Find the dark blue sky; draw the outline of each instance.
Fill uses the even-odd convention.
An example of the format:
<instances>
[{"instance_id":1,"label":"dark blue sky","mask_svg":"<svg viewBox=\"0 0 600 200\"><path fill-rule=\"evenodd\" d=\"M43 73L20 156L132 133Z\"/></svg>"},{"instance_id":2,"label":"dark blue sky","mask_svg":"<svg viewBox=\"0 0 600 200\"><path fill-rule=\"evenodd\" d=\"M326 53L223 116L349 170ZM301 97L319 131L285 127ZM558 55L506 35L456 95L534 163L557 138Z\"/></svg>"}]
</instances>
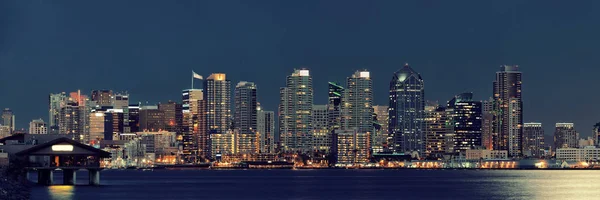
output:
<instances>
[{"instance_id":1,"label":"dark blue sky","mask_svg":"<svg viewBox=\"0 0 600 200\"><path fill-rule=\"evenodd\" d=\"M24 128L34 118L47 118L47 95L52 92L81 90L87 93L93 89L129 90L133 101L164 102L168 100L180 100L180 91L190 85L191 69L207 77L212 72L226 72L233 85L242 80L256 82L259 89L259 100L267 109L275 110L278 103L278 88L284 86L285 78L294 68L309 67L314 79L315 103L326 103L327 81L343 81L357 69L366 68L372 71L376 104L387 104L388 83L394 72L407 62L425 79L427 99L445 102L458 93L471 90L479 100L490 98L495 74L501 64L519 64L523 73L524 121L542 121L549 136L555 122L575 122L577 130L584 136L590 135L593 123L600 121L599 67L600 63L600 1L441 1L426 0L412 1L191 1L187 0L177 1L61 1L0 1L0 107L10 107L16 112L18 128Z\"/></svg>"}]
</instances>

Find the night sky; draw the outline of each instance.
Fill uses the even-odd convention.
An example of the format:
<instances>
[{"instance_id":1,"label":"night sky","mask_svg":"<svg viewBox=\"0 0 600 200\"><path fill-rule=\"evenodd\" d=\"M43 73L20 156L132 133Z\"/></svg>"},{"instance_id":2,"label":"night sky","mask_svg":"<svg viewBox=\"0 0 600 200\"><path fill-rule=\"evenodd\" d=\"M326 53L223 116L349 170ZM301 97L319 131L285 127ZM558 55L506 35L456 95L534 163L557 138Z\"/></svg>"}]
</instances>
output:
<instances>
[{"instance_id":1,"label":"night sky","mask_svg":"<svg viewBox=\"0 0 600 200\"><path fill-rule=\"evenodd\" d=\"M387 105L389 82L394 72L407 62L424 77L427 99L444 103L456 94L467 91L474 92L476 99L488 99L492 94L492 83L501 64L519 64L523 75L524 121L544 122L546 134L551 136L555 122L574 122L582 137L591 135L592 125L600 120L600 95L598 91L600 68L600 1L470 1L425 0L413 1L222 1L167 0L113 1L80 1L0 0L0 107L13 109L17 118L17 128L25 128L32 119L40 117L47 121L48 94L79 89L87 93L94 89L109 89L129 92L133 102L146 101L152 103L180 100L181 90L189 88L192 69L206 77L212 72L224 72L232 82L232 88L238 81L253 81L258 85L259 100L266 109L277 110L279 87L285 86L285 78L295 68L308 67L313 77L316 104L326 104L328 81L344 82L357 69L368 68L374 81L375 104Z\"/></svg>"}]
</instances>

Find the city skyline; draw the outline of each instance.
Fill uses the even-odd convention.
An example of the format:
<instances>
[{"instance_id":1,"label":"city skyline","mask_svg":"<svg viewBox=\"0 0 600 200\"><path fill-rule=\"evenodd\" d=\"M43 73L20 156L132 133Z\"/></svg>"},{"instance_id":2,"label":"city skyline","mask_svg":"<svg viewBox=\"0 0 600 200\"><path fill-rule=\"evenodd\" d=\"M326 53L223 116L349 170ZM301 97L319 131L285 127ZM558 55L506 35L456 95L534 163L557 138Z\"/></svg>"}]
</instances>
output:
<instances>
[{"instance_id":1,"label":"city skyline","mask_svg":"<svg viewBox=\"0 0 600 200\"><path fill-rule=\"evenodd\" d=\"M250 9L240 3L215 2L180 4L147 0L145 9L111 4L92 4L88 2L68 3L51 6L38 2L6 2L0 7L7 20L1 24L6 31L0 34L0 72L4 75L0 83L0 88L7 95L0 100L0 107L13 109L17 117L17 128L27 128L30 120L40 118L46 119L46 94L79 89L86 92L102 88L130 92L131 102L146 101L154 103L180 100L180 91L189 87L189 71L193 70L205 76L215 72L225 72L234 83L240 80L254 81L261 91L259 99L265 110L276 110L278 102L278 90L285 76L293 68L307 67L311 70L314 81L314 104L326 104L327 81L343 82L348 74L364 68L369 69L373 78L374 105L386 105L388 78L405 62L410 63L425 79L428 90L426 100L437 100L442 103L454 95L463 92L474 92L476 100L485 100L493 93L490 85L498 66L505 64L519 64L524 77L524 122L542 122L547 136L554 131L552 126L545 126L559 122L574 122L583 136L591 134L592 125L598 121L598 94L594 92L595 78L600 60L591 54L600 46L594 38L600 31L595 24L599 14L594 9L598 4L594 1L558 6L554 3L540 4L532 2L440 2L436 3L386 2L361 3L345 1L344 8L332 13L326 11L339 5L331 2L305 2L306 6L299 6L291 2L260 5ZM577 104L560 103L571 99L579 99ZM472 3L488 9L470 9ZM99 19L105 11L114 15ZM48 13L62 13L58 16L48 17ZM224 27L218 24L231 24L236 28ZM226 7L231 9L206 9L211 7ZM161 16L151 15L158 12L169 13ZM33 13L31 18L18 13ZM560 94L570 92L569 98ZM428 16L416 19L410 16ZM566 66L569 76L564 76ZM552 48L545 48L552 41ZM61 26L49 26L60 22ZM563 77L551 80L547 77ZM274 16L264 16L265 12Z\"/></svg>"}]
</instances>

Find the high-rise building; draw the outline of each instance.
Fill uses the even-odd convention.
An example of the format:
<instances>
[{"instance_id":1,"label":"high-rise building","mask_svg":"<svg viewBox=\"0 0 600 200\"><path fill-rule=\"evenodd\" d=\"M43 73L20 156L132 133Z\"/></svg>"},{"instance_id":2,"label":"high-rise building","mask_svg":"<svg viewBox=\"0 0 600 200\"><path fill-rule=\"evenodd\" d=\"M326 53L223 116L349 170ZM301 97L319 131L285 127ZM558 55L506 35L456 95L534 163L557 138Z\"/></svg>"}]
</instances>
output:
<instances>
[{"instance_id":1,"label":"high-rise building","mask_svg":"<svg viewBox=\"0 0 600 200\"><path fill-rule=\"evenodd\" d=\"M359 133L354 130L336 130L334 135L336 135L337 139L337 161L336 165L340 165L359 164L368 162L369 154L369 134L365 133Z\"/></svg>"},{"instance_id":2,"label":"high-rise building","mask_svg":"<svg viewBox=\"0 0 600 200\"><path fill-rule=\"evenodd\" d=\"M258 149L257 147L258 141L259 139L255 133L241 133L236 129L237 130L233 130L234 134L234 149L233 153L240 154L251 154L258 153Z\"/></svg>"},{"instance_id":3,"label":"high-rise building","mask_svg":"<svg viewBox=\"0 0 600 200\"><path fill-rule=\"evenodd\" d=\"M182 99L183 103L182 108L183 115L182 126L182 130L179 139L183 155L188 162L196 160L195 156L210 157L210 140L207 129L206 118L206 113L207 111L205 95L203 89L188 89L182 91Z\"/></svg>"},{"instance_id":4,"label":"high-rise building","mask_svg":"<svg viewBox=\"0 0 600 200\"><path fill-rule=\"evenodd\" d=\"M450 123L450 119L447 112L446 113L446 108L436 104L434 105L429 105L425 106L425 126L424 130L426 137L426 149L425 156L432 159L439 158L443 158L446 152L452 152L448 149L453 147L453 143L449 147L447 144L448 137L453 136L453 127Z\"/></svg>"},{"instance_id":5,"label":"high-rise building","mask_svg":"<svg viewBox=\"0 0 600 200\"><path fill-rule=\"evenodd\" d=\"M541 158L545 155L544 150L545 146L544 137L544 131L542 127L542 123L537 123L531 122L533 123L524 123L523 134L523 141L524 155L531 157Z\"/></svg>"},{"instance_id":6,"label":"high-rise building","mask_svg":"<svg viewBox=\"0 0 600 200\"><path fill-rule=\"evenodd\" d=\"M174 132L179 134L182 132L183 116L182 104L171 101L166 102L168 103L159 103L158 105L158 109L164 113L165 119L164 117L165 123L165 129L169 132Z\"/></svg>"},{"instance_id":7,"label":"high-rise building","mask_svg":"<svg viewBox=\"0 0 600 200\"><path fill-rule=\"evenodd\" d=\"M372 151L375 153L384 151L385 146L387 146L388 128L388 123L389 117L388 106L384 106L378 105L380 106L373 106L374 114L375 115L374 120L375 131L371 139L371 143Z\"/></svg>"},{"instance_id":8,"label":"high-rise building","mask_svg":"<svg viewBox=\"0 0 600 200\"><path fill-rule=\"evenodd\" d=\"M2 138L7 137L11 135L11 131L9 126L0 125L0 138Z\"/></svg>"},{"instance_id":9,"label":"high-rise building","mask_svg":"<svg viewBox=\"0 0 600 200\"><path fill-rule=\"evenodd\" d=\"M424 127L424 108L425 104L424 95L424 83L421 75L416 72L407 64L395 73L390 83L389 110L389 134L388 138L389 144L388 150L399 153L409 153L415 151L421 154L425 152L425 135L423 131Z\"/></svg>"},{"instance_id":10,"label":"high-rise building","mask_svg":"<svg viewBox=\"0 0 600 200\"><path fill-rule=\"evenodd\" d=\"M493 99L489 98L491 99L488 101L483 101L482 104L482 146L489 150L493 149L492 135L493 131L494 109L493 103L494 103Z\"/></svg>"},{"instance_id":11,"label":"high-rise building","mask_svg":"<svg viewBox=\"0 0 600 200\"><path fill-rule=\"evenodd\" d=\"M140 131L142 132L146 131L153 132L159 131L166 130L166 126L165 113L157 108L159 107L157 106L142 106L139 111L140 127Z\"/></svg>"},{"instance_id":12,"label":"high-rise building","mask_svg":"<svg viewBox=\"0 0 600 200\"><path fill-rule=\"evenodd\" d=\"M347 87L345 88L342 103L342 120L343 128L347 130L355 129L357 132L371 134L373 131L373 109L372 81L370 78L370 72L365 70L355 72L352 76L347 78Z\"/></svg>"},{"instance_id":13,"label":"high-rise building","mask_svg":"<svg viewBox=\"0 0 600 200\"><path fill-rule=\"evenodd\" d=\"M217 160L219 160L223 154L224 155L233 154L235 151L235 133L234 135L231 131L227 131L223 133L218 133L210 134L210 144L211 142L210 149L211 157Z\"/></svg>"},{"instance_id":14,"label":"high-rise building","mask_svg":"<svg viewBox=\"0 0 600 200\"><path fill-rule=\"evenodd\" d=\"M9 127L9 128L11 132L15 130L15 116L11 109L7 108L5 108L2 113L2 118L3 122L2 124Z\"/></svg>"},{"instance_id":15,"label":"high-rise building","mask_svg":"<svg viewBox=\"0 0 600 200\"><path fill-rule=\"evenodd\" d=\"M59 132L59 122L60 112L61 108L66 102L67 97L65 92L61 92L63 93L51 94L49 96L49 122L48 120L49 133L58 134Z\"/></svg>"},{"instance_id":16,"label":"high-rise building","mask_svg":"<svg viewBox=\"0 0 600 200\"><path fill-rule=\"evenodd\" d=\"M140 124L139 119L140 104L138 103L134 104L130 104L128 107L128 120L129 128L131 133L140 132Z\"/></svg>"},{"instance_id":17,"label":"high-rise building","mask_svg":"<svg viewBox=\"0 0 600 200\"><path fill-rule=\"evenodd\" d=\"M328 102L327 106L328 112L328 123L327 127L329 127L329 131L333 134L333 131L341 128L342 101L343 96L344 92L344 88L338 84L334 82L328 82Z\"/></svg>"},{"instance_id":18,"label":"high-rise building","mask_svg":"<svg viewBox=\"0 0 600 200\"><path fill-rule=\"evenodd\" d=\"M29 124L29 134L47 134L47 124L42 120L44 119L34 119L36 120L32 120Z\"/></svg>"},{"instance_id":19,"label":"high-rise building","mask_svg":"<svg viewBox=\"0 0 600 200\"><path fill-rule=\"evenodd\" d=\"M59 123L59 133L62 134L69 134L73 135L74 138L79 138L81 133L81 128L79 124L80 120L80 114L79 107L77 103L77 102L68 101L67 103L62 106L60 110Z\"/></svg>"},{"instance_id":20,"label":"high-rise building","mask_svg":"<svg viewBox=\"0 0 600 200\"><path fill-rule=\"evenodd\" d=\"M455 153L465 152L469 149L475 149L481 146L482 136L482 103L479 101L473 101L473 93L464 93L456 95L453 99L451 99L448 103L447 111L449 116L450 116L454 134L452 140L455 143L452 147Z\"/></svg>"},{"instance_id":21,"label":"high-rise building","mask_svg":"<svg viewBox=\"0 0 600 200\"><path fill-rule=\"evenodd\" d=\"M129 95L126 93L115 93L113 96L112 100L111 102L114 109L127 109L129 105Z\"/></svg>"},{"instance_id":22,"label":"high-rise building","mask_svg":"<svg viewBox=\"0 0 600 200\"><path fill-rule=\"evenodd\" d=\"M259 140L259 153L275 153L275 130L274 121L275 117L273 111L266 111L262 110L259 105L257 115L257 129L256 134L258 134Z\"/></svg>"},{"instance_id":23,"label":"high-rise building","mask_svg":"<svg viewBox=\"0 0 600 200\"><path fill-rule=\"evenodd\" d=\"M99 144L100 141L104 139L105 125L105 112L107 111L99 108L97 109L93 109L90 114L89 117L89 134L86 139L88 144L92 145L97 144Z\"/></svg>"},{"instance_id":24,"label":"high-rise building","mask_svg":"<svg viewBox=\"0 0 600 200\"><path fill-rule=\"evenodd\" d=\"M287 76L286 87L281 88L280 93L279 118L279 126L280 140L282 151L287 152L297 152L295 151L310 152L312 149L312 131L311 131L313 96L312 78L308 69L296 69L291 75Z\"/></svg>"},{"instance_id":25,"label":"high-rise building","mask_svg":"<svg viewBox=\"0 0 600 200\"><path fill-rule=\"evenodd\" d=\"M522 82L521 73L517 65L512 66L506 65L500 66L500 71L496 72L496 79L493 84L494 88L494 114L495 112L492 137L494 150L508 150L509 156L516 157L522 155L522 128L523 122L521 88Z\"/></svg>"},{"instance_id":26,"label":"high-rise building","mask_svg":"<svg viewBox=\"0 0 600 200\"><path fill-rule=\"evenodd\" d=\"M103 107L108 106L112 106L114 98L112 90L93 90L91 96L91 100L95 102L98 106Z\"/></svg>"},{"instance_id":27,"label":"high-rise building","mask_svg":"<svg viewBox=\"0 0 600 200\"><path fill-rule=\"evenodd\" d=\"M327 105L313 105L312 110L312 132L313 130L312 136L313 140L312 143L313 147L313 151L329 152L331 145L331 136L328 125L328 112Z\"/></svg>"},{"instance_id":28,"label":"high-rise building","mask_svg":"<svg viewBox=\"0 0 600 200\"><path fill-rule=\"evenodd\" d=\"M213 73L205 80L204 85L204 99L206 102L206 116L207 130L211 133L223 133L230 130L231 119L230 100L231 90L230 81L226 79L226 75L222 73Z\"/></svg>"},{"instance_id":29,"label":"high-rise building","mask_svg":"<svg viewBox=\"0 0 600 200\"><path fill-rule=\"evenodd\" d=\"M238 130L239 134L252 134L256 132L257 126L257 94L256 85L251 82L242 81L237 84L235 88L234 97L235 110L234 115L234 129Z\"/></svg>"},{"instance_id":30,"label":"high-rise building","mask_svg":"<svg viewBox=\"0 0 600 200\"><path fill-rule=\"evenodd\" d=\"M554 138L554 144L553 149L555 153L557 148L578 148L579 137L579 133L575 131L574 124L572 123L556 123L555 127Z\"/></svg>"}]
</instances>

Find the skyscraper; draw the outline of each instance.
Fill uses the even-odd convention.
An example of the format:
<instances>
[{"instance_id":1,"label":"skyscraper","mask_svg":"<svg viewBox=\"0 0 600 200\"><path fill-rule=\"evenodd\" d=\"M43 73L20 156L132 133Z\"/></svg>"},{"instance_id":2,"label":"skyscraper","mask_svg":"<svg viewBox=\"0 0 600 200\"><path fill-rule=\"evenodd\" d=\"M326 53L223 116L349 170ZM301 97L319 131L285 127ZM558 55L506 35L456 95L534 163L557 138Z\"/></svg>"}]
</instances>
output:
<instances>
[{"instance_id":1,"label":"skyscraper","mask_svg":"<svg viewBox=\"0 0 600 200\"><path fill-rule=\"evenodd\" d=\"M49 122L48 120L49 133L52 133L57 134L59 131L59 119L60 115L61 105L65 104L67 98L65 92L61 92L63 93L51 94L49 96Z\"/></svg>"},{"instance_id":2,"label":"skyscraper","mask_svg":"<svg viewBox=\"0 0 600 200\"><path fill-rule=\"evenodd\" d=\"M313 105L312 112L312 131L313 131L312 135L313 139L312 143L314 151L329 152L331 145L331 135L328 126L328 112L327 105Z\"/></svg>"},{"instance_id":3,"label":"skyscraper","mask_svg":"<svg viewBox=\"0 0 600 200\"><path fill-rule=\"evenodd\" d=\"M312 80L309 69L296 69L291 75L287 76L286 87L280 89L279 119L280 139L282 151L287 152L294 152L298 151L307 152L311 151L312 147L312 135L311 131L313 96Z\"/></svg>"},{"instance_id":4,"label":"skyscraper","mask_svg":"<svg viewBox=\"0 0 600 200\"><path fill-rule=\"evenodd\" d=\"M482 136L482 103L479 101L473 101L473 93L462 93L457 95L452 99L448 103L447 111L449 116L450 116L454 134L452 140L454 144L452 148L455 153L464 152L469 149L474 149L481 146Z\"/></svg>"},{"instance_id":5,"label":"skyscraper","mask_svg":"<svg viewBox=\"0 0 600 200\"><path fill-rule=\"evenodd\" d=\"M101 107L106 106L112 106L113 98L114 98L112 90L93 90L91 96L91 100L95 102L96 102L97 105Z\"/></svg>"},{"instance_id":6,"label":"skyscraper","mask_svg":"<svg viewBox=\"0 0 600 200\"><path fill-rule=\"evenodd\" d=\"M188 89L182 91L182 99L183 103L182 108L182 129L181 134L177 136L180 141L181 149L187 162L195 160L195 157L190 155L196 151L199 156L210 157L210 152L209 137L206 125L206 102L204 93L202 89Z\"/></svg>"},{"instance_id":7,"label":"skyscraper","mask_svg":"<svg viewBox=\"0 0 600 200\"><path fill-rule=\"evenodd\" d=\"M259 136L259 153L275 153L275 130L274 121L275 117L273 111L266 111L262 110L259 105L257 109L257 130L256 132Z\"/></svg>"},{"instance_id":8,"label":"skyscraper","mask_svg":"<svg viewBox=\"0 0 600 200\"><path fill-rule=\"evenodd\" d=\"M11 132L15 130L15 116L13 112L9 108L5 108L2 113L2 117L3 125L8 126Z\"/></svg>"},{"instance_id":9,"label":"skyscraper","mask_svg":"<svg viewBox=\"0 0 600 200\"><path fill-rule=\"evenodd\" d=\"M537 123L531 122L533 123L524 123L523 134L523 141L524 155L532 157L540 158L540 157L544 156L544 150L545 146L544 137L544 131L542 127L542 123Z\"/></svg>"},{"instance_id":10,"label":"skyscraper","mask_svg":"<svg viewBox=\"0 0 600 200\"><path fill-rule=\"evenodd\" d=\"M237 84L235 90L234 103L235 101L234 124L234 128L240 132L237 133L244 134L254 134L257 128L257 94L256 85L251 82L242 81Z\"/></svg>"},{"instance_id":11,"label":"skyscraper","mask_svg":"<svg viewBox=\"0 0 600 200\"><path fill-rule=\"evenodd\" d=\"M370 72L365 70L360 71L356 71L352 76L347 78L347 86L345 90L342 102L342 118L343 128L350 130L354 129L361 133L371 134L373 131L373 109L372 104L373 100L372 89L372 81L370 78Z\"/></svg>"},{"instance_id":12,"label":"skyscraper","mask_svg":"<svg viewBox=\"0 0 600 200\"><path fill-rule=\"evenodd\" d=\"M500 66L500 71L496 72L496 79L493 84L494 88L494 114L495 112L492 137L494 150L507 150L510 156L516 157L522 155L522 127L523 123L521 89L522 80L521 77L522 74L517 65L512 66L506 65Z\"/></svg>"},{"instance_id":13,"label":"skyscraper","mask_svg":"<svg viewBox=\"0 0 600 200\"><path fill-rule=\"evenodd\" d=\"M483 101L482 104L482 146L489 150L493 149L492 133L493 133L494 108L493 103L494 103L493 99L489 98L491 99L488 101Z\"/></svg>"},{"instance_id":14,"label":"skyscraper","mask_svg":"<svg viewBox=\"0 0 600 200\"><path fill-rule=\"evenodd\" d=\"M334 82L328 82L328 102L327 106L328 112L328 123L327 127L329 127L331 134L333 131L341 128L341 123L342 101L342 97L344 92L344 88L338 84Z\"/></svg>"},{"instance_id":15,"label":"skyscraper","mask_svg":"<svg viewBox=\"0 0 600 200\"><path fill-rule=\"evenodd\" d=\"M387 144L388 130L389 111L388 113L389 106L384 106L378 105L380 106L373 106L374 113L375 117L374 116L375 131L371 139L371 144L373 152L375 153L384 151L384 146L388 145Z\"/></svg>"},{"instance_id":16,"label":"skyscraper","mask_svg":"<svg viewBox=\"0 0 600 200\"><path fill-rule=\"evenodd\" d=\"M579 137L579 133L577 133L574 127L574 123L556 123L555 127L553 152L556 152L556 149L563 148L578 148Z\"/></svg>"},{"instance_id":17,"label":"skyscraper","mask_svg":"<svg viewBox=\"0 0 600 200\"><path fill-rule=\"evenodd\" d=\"M34 119L36 120L32 120L29 124L29 134L47 134L47 124L42 120L44 119Z\"/></svg>"},{"instance_id":18,"label":"skyscraper","mask_svg":"<svg viewBox=\"0 0 600 200\"><path fill-rule=\"evenodd\" d=\"M64 134L71 134L75 138L80 138L81 134L81 127L79 124L81 120L80 117L80 112L79 107L77 102L72 101L68 100L62 107L61 105L59 120L59 133Z\"/></svg>"},{"instance_id":19,"label":"skyscraper","mask_svg":"<svg viewBox=\"0 0 600 200\"><path fill-rule=\"evenodd\" d=\"M139 111L140 127L140 131L145 132L155 132L159 131L164 130L166 129L166 125L165 114L163 111L158 109L158 106L142 106Z\"/></svg>"},{"instance_id":20,"label":"skyscraper","mask_svg":"<svg viewBox=\"0 0 600 200\"><path fill-rule=\"evenodd\" d=\"M426 137L426 149L425 156L431 158L442 158L448 150L447 141L448 137L453 137L453 127L450 123L450 119L446 111L446 107L440 106L436 104L434 105L429 105L425 106L425 126L424 130Z\"/></svg>"},{"instance_id":21,"label":"skyscraper","mask_svg":"<svg viewBox=\"0 0 600 200\"><path fill-rule=\"evenodd\" d=\"M230 107L230 96L231 90L230 81L226 79L226 75L222 73L213 73L205 80L204 85L204 99L206 102L206 120L207 126L209 133L224 133L230 129L231 112Z\"/></svg>"},{"instance_id":22,"label":"skyscraper","mask_svg":"<svg viewBox=\"0 0 600 200\"><path fill-rule=\"evenodd\" d=\"M403 68L395 72L390 84L389 109L389 135L388 139L390 143L389 150L398 153L408 153L416 150L420 154L425 153L425 135L423 131L424 125L424 82L420 74L416 73L407 63Z\"/></svg>"},{"instance_id":23,"label":"skyscraper","mask_svg":"<svg viewBox=\"0 0 600 200\"><path fill-rule=\"evenodd\" d=\"M165 126L165 130L169 132L174 132L177 134L181 134L182 130L183 116L182 104L171 101L166 102L168 103L159 103L158 106L158 110L162 111L164 114Z\"/></svg>"}]
</instances>

